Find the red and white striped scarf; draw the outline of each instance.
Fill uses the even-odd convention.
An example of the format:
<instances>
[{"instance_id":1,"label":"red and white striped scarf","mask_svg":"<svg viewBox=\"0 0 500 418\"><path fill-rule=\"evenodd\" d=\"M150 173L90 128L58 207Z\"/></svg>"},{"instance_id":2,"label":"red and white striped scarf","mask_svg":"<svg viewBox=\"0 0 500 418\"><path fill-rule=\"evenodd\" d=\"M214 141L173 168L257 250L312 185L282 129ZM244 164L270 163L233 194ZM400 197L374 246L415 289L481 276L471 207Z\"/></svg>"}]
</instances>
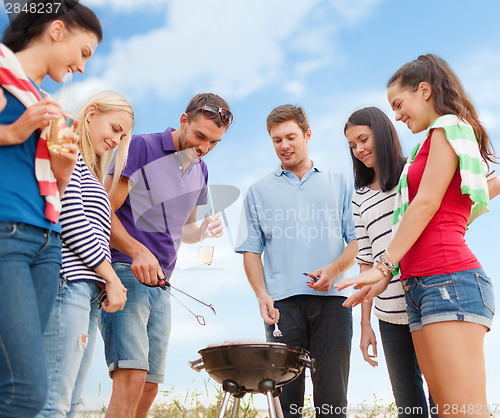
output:
<instances>
[{"instance_id":1,"label":"red and white striped scarf","mask_svg":"<svg viewBox=\"0 0 500 418\"><path fill-rule=\"evenodd\" d=\"M8 91L18 99L27 108L41 100L42 97L25 74L18 60L10 49L0 42L0 83L4 89ZM47 147L47 138L40 136L38 142L35 157L35 176L39 185L40 195L45 198L45 217L53 223L57 223L61 209L61 205L58 187L56 179L51 169L49 154Z\"/></svg>"}]
</instances>

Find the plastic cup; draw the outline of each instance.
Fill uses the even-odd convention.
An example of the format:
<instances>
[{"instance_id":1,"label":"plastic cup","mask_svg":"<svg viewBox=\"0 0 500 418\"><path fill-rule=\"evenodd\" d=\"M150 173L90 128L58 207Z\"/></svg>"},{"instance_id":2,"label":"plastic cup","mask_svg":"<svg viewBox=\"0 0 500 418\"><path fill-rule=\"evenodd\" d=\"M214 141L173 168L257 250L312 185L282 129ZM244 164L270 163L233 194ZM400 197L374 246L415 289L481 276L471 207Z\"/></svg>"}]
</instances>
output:
<instances>
[{"instance_id":1,"label":"plastic cup","mask_svg":"<svg viewBox=\"0 0 500 418\"><path fill-rule=\"evenodd\" d=\"M46 134L47 142L47 146L50 151L55 152L68 152L68 150L62 147L62 144L67 143L73 143L73 138L68 134L74 132L75 126L75 117L73 114L66 112L66 117L50 120L49 126L44 128ZM42 131L42 135L44 135L44 131Z\"/></svg>"},{"instance_id":2,"label":"plastic cup","mask_svg":"<svg viewBox=\"0 0 500 418\"><path fill-rule=\"evenodd\" d=\"M214 247L210 245L201 245L199 248L198 261L200 264L204 264L209 265L212 263L213 259Z\"/></svg>"}]
</instances>

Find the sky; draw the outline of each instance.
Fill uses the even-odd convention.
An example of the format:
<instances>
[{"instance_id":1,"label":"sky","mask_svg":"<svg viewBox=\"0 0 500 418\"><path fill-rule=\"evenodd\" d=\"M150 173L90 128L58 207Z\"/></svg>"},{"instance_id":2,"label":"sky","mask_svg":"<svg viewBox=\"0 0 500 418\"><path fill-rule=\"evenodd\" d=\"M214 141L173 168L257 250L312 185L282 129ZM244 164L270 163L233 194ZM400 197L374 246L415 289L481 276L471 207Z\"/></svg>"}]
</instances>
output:
<instances>
[{"instance_id":1,"label":"sky","mask_svg":"<svg viewBox=\"0 0 500 418\"><path fill-rule=\"evenodd\" d=\"M159 390L174 389L175 393L204 389L208 374L191 371L187 362L199 358L197 351L210 344L228 341L264 341L264 331L256 300L243 272L241 256L233 253L228 235L235 237L243 198L250 184L276 168L278 161L266 129L266 117L274 107L288 103L303 106L313 130L308 152L317 166L340 171L352 177L352 169L343 127L351 112L366 106L379 106L394 121L394 115L386 99L386 82L400 66L424 53L435 53L447 61L461 80L496 147L500 151L500 33L497 20L500 13L500 4L495 0L422 0L417 2L405 0L220 0L213 2L198 0L83 0L83 4L93 9L103 24L104 39L87 65L85 74L74 75L69 102L76 108L95 91L110 89L124 95L132 105L136 115L134 133L159 132L170 126L179 127L179 119L191 97L198 93L210 91L225 97L234 114L234 122L215 149L204 158L209 168L210 184L236 186L242 194L226 211L230 226L215 247L215 260L211 266L197 265L198 244L183 246L172 280L174 285L215 306L216 315L201 305L182 299L194 312L205 315L207 325L202 327L178 301L172 300L173 327L168 351L165 382ZM350 406L373 400L373 394L388 403L393 400L379 341L379 367L372 368L362 360L359 348L359 307L354 313L354 332L348 397ZM496 259L498 255L500 202L493 201L490 212L473 223L466 238L498 292L500 272ZM102 342L99 337L84 394L87 410L109 401L111 386L104 359ZM487 334L485 342L488 399L490 404L500 404L500 359L497 354L500 343L499 319L495 318L492 331ZM406 155L420 139L420 135L412 135L404 125L394 122ZM47 79L41 86L58 98L59 86ZM0 24L7 25L6 13L2 10Z\"/></svg>"}]
</instances>

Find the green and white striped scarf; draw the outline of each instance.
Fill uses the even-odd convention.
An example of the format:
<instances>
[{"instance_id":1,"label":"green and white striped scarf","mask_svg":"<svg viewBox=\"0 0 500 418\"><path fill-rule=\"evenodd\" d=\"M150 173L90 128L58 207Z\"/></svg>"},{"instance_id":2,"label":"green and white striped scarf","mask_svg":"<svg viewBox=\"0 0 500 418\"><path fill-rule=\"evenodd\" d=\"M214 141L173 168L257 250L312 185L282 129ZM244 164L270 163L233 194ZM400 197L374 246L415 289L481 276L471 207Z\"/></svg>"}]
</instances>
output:
<instances>
[{"instance_id":1,"label":"green and white striped scarf","mask_svg":"<svg viewBox=\"0 0 500 418\"><path fill-rule=\"evenodd\" d=\"M423 140L412 150L411 155L404 167L398 185L394 209L393 218L392 237L394 235L409 205L408 182L407 178L409 167L414 160L422 145L429 136L432 130L438 128L443 128L447 139L457 155L459 159L459 163L461 179L461 190L463 194L468 194L473 202L469 224L480 215L489 211L489 196L485 173L485 165L480 153L478 143L472 128L468 123L458 118L457 116L449 114L437 118L429 127Z\"/></svg>"}]
</instances>

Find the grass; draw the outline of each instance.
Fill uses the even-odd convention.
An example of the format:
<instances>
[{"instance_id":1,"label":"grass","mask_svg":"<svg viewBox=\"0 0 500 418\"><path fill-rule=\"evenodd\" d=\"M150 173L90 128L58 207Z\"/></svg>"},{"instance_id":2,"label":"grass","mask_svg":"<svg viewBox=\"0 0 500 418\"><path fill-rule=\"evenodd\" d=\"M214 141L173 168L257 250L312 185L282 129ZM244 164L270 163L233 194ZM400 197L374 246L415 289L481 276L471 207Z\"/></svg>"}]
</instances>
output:
<instances>
[{"instance_id":1,"label":"grass","mask_svg":"<svg viewBox=\"0 0 500 418\"><path fill-rule=\"evenodd\" d=\"M185 395L181 396L173 394L173 388L168 391L161 391L150 412L151 417L158 418L168 418L172 417L185 418L217 418L223 401L223 394L221 386L210 380L205 382L205 393L194 391L188 391ZM238 417L247 418L256 418L258 413L253 404L253 395L241 398L238 410ZM217 393L215 401L207 406L203 405L200 399L209 396L209 389L210 385L215 388ZM234 399L231 397L230 403L227 409L228 414L231 411Z\"/></svg>"},{"instance_id":2,"label":"grass","mask_svg":"<svg viewBox=\"0 0 500 418\"><path fill-rule=\"evenodd\" d=\"M150 411L150 418L217 418L223 401L223 394L221 386L209 378L204 384L204 391L187 391L184 395L175 394L173 386L170 390L160 391ZM388 418L397 417L396 408L394 402L389 405L383 404L374 393L372 402L363 401L355 411L349 411L349 418ZM238 418L263 418L268 416L268 411L256 410L253 400L253 394L248 394L240 400ZM77 416L81 418L98 418L105 416L106 406L102 400L99 404L99 410L92 412L83 412ZM305 398L303 410L303 418L315 418L312 396ZM232 396L226 412L226 417L230 416L233 403ZM207 398L213 399L208 406L203 403ZM212 389L217 393L214 399ZM100 384L99 386L99 397L100 395Z\"/></svg>"}]
</instances>

